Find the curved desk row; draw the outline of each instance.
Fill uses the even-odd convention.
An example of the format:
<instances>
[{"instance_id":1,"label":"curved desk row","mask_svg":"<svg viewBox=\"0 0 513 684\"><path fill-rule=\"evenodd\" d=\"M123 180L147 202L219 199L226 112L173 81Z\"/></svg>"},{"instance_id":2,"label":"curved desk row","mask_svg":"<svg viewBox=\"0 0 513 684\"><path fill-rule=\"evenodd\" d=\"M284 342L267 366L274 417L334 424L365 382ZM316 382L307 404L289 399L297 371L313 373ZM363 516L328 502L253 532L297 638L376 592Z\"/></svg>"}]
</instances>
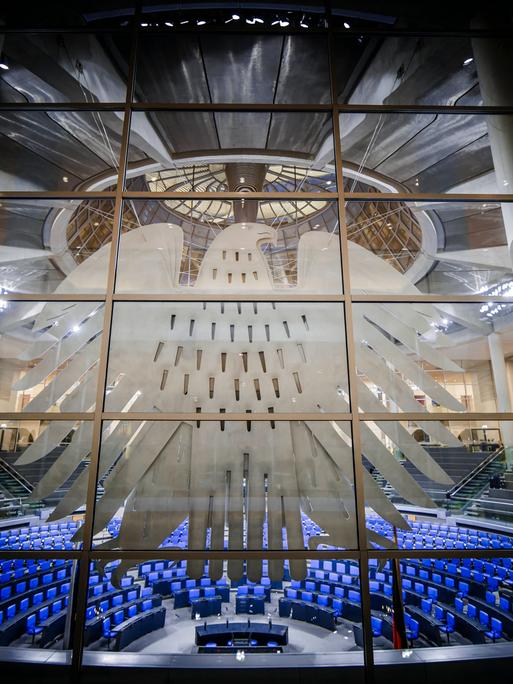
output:
<instances>
[{"instance_id":1,"label":"curved desk row","mask_svg":"<svg viewBox=\"0 0 513 684\"><path fill-rule=\"evenodd\" d=\"M336 630L336 623L337 611L328 607L324 607L298 600L285 598L279 598L279 613L280 617L289 617L316 625L332 631Z\"/></svg>"},{"instance_id":2,"label":"curved desk row","mask_svg":"<svg viewBox=\"0 0 513 684\"><path fill-rule=\"evenodd\" d=\"M137 639L151 632L162 628L165 623L165 618L166 610L163 606L154 608L139 614L124 621L112 629L116 634L112 642L114 646L114 650L121 650Z\"/></svg>"},{"instance_id":3,"label":"curved desk row","mask_svg":"<svg viewBox=\"0 0 513 684\"><path fill-rule=\"evenodd\" d=\"M196 627L195 634L195 643L199 646L204 646L210 642L215 641L218 646L228 646L229 641L235 642L248 641L246 642L256 641L258 646L267 646L269 641L273 641L282 646L288 644L288 626L270 623L253 623L249 621L241 623L233 622L206 624Z\"/></svg>"}]
</instances>

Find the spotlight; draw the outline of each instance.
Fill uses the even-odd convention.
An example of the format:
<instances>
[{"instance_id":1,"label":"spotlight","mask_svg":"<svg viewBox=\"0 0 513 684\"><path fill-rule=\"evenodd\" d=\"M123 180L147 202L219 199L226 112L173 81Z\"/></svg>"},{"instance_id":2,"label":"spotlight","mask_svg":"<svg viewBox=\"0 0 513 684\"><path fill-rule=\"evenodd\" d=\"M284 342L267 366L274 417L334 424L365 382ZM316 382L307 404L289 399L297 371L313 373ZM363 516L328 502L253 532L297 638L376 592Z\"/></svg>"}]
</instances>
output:
<instances>
[{"instance_id":1,"label":"spotlight","mask_svg":"<svg viewBox=\"0 0 513 684\"><path fill-rule=\"evenodd\" d=\"M305 29L309 28L309 25L307 24L303 21L300 22L300 27Z\"/></svg>"},{"instance_id":2,"label":"spotlight","mask_svg":"<svg viewBox=\"0 0 513 684\"><path fill-rule=\"evenodd\" d=\"M4 70L9 70L9 66L4 62L0 62L0 68Z\"/></svg>"},{"instance_id":3,"label":"spotlight","mask_svg":"<svg viewBox=\"0 0 513 684\"><path fill-rule=\"evenodd\" d=\"M64 183L68 183L69 182L69 178L67 176L63 176L62 179L62 180Z\"/></svg>"},{"instance_id":4,"label":"spotlight","mask_svg":"<svg viewBox=\"0 0 513 684\"><path fill-rule=\"evenodd\" d=\"M236 14L232 14L232 20L239 20L240 18L240 16Z\"/></svg>"},{"instance_id":5,"label":"spotlight","mask_svg":"<svg viewBox=\"0 0 513 684\"><path fill-rule=\"evenodd\" d=\"M175 25L171 22L165 22L165 26L169 27L173 27Z\"/></svg>"},{"instance_id":6,"label":"spotlight","mask_svg":"<svg viewBox=\"0 0 513 684\"><path fill-rule=\"evenodd\" d=\"M147 23L141 23L140 26L143 27L147 27L150 25Z\"/></svg>"},{"instance_id":7,"label":"spotlight","mask_svg":"<svg viewBox=\"0 0 513 684\"><path fill-rule=\"evenodd\" d=\"M74 325L72 329L72 331L76 333L77 332L80 330L80 325Z\"/></svg>"},{"instance_id":8,"label":"spotlight","mask_svg":"<svg viewBox=\"0 0 513 684\"><path fill-rule=\"evenodd\" d=\"M206 21L204 20L198 20L197 22L197 26L201 26L206 24Z\"/></svg>"},{"instance_id":9,"label":"spotlight","mask_svg":"<svg viewBox=\"0 0 513 684\"><path fill-rule=\"evenodd\" d=\"M348 22L344 22L343 25L345 29L350 29L350 24Z\"/></svg>"},{"instance_id":10,"label":"spotlight","mask_svg":"<svg viewBox=\"0 0 513 684\"><path fill-rule=\"evenodd\" d=\"M464 67L465 66L473 62L473 57L468 57L470 58L465 59L463 63Z\"/></svg>"}]
</instances>

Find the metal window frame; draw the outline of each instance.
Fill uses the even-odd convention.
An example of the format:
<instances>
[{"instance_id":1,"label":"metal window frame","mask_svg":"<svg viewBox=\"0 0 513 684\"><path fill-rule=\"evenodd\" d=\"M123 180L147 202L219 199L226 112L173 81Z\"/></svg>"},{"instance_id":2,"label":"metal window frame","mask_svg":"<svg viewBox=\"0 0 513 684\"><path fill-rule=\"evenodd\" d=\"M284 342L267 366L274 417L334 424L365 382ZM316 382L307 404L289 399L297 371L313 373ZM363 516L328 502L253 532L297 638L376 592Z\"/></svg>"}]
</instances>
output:
<instances>
[{"instance_id":1,"label":"metal window frame","mask_svg":"<svg viewBox=\"0 0 513 684\"><path fill-rule=\"evenodd\" d=\"M344 192L343 140L340 135L340 113L432 113L452 115L513 115L513 107L404 105L350 105L337 102L336 65L337 57L335 43L340 35L413 36L449 38L472 37L513 37L513 30L455 30L345 29L333 22L328 1L326 8L327 28L305 31L233 27L205 27L201 33L231 33L297 35L319 35L325 37L328 56L331 102L327 104L284 104L134 102L138 48L141 36L198 33L197 29L140 29L141 2L125 28L104 27L22 28L1 28L4 34L117 34L131 37L126 95L125 102L84 103L0 103L0 111L123 111L123 122L116 187L113 191L89 192L78 191L0 192L0 200L109 199L114 200L114 221L106 291L100 295L78 294L2 295L3 299L13 301L95 301L105 303L95 409L89 413L0 413L0 421L55 420L92 421L93 431L82 548L66 551L0 551L0 558L60 558L77 560L79 564L78 584L71 610L74 627L72 650L72 678L79 681L83 651L83 635L90 561L97 559L201 559L257 558L262 559L358 559L360 570L366 682L372 682L374 673L374 652L372 639L368 565L369 559L458 558L513 557L513 550L493 549L402 549L381 551L367 546L360 430L364 421L421 421L455 420L460 421L513 420L513 413L482 412L430 414L422 413L359 413L356 392L355 347L352 332L353 305L363 302L479 303L498 300L494 297L477 295L351 295L345 214L345 202L380 199L397 201L492 202L513 202L513 194L461 194ZM305 414L297 413L251 413L251 421L281 421L304 420L349 422L352 431L357 533L357 549L335 551L311 550L211 551L158 549L146 550L100 551L93 547L93 524L103 422L110 420L138 421L143 420L248 421L245 413L201 413L120 413L104 411L104 402L114 303L119 302L238 301L339 302L344 311L344 326L341 330L341 344L345 342L351 410L344 413ZM263 296L231 295L206 297L198 295L125 295L114 292L123 204L125 200L174 198L187 199L183 193L133 192L124 189L132 113L148 111L257 112L324 112L331 115L337 188L334 192L310 193L188 193L187 197L215 199L324 199L338 202L339 230L343 293L327 296L310 295L298 297L276 294ZM513 303L512 297L499 300Z\"/></svg>"}]
</instances>

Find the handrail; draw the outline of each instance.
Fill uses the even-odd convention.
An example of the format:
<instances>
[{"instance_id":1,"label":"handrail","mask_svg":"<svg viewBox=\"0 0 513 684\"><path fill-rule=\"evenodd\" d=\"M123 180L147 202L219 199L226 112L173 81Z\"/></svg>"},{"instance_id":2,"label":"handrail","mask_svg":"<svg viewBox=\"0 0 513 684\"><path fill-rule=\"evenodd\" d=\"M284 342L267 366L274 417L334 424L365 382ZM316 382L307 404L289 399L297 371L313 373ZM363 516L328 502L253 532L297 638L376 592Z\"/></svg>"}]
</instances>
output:
<instances>
[{"instance_id":1,"label":"handrail","mask_svg":"<svg viewBox=\"0 0 513 684\"><path fill-rule=\"evenodd\" d=\"M34 488L32 484L25 478L19 473L8 463L2 458L0 458L0 467L9 475L13 478L30 494Z\"/></svg>"},{"instance_id":2,"label":"handrail","mask_svg":"<svg viewBox=\"0 0 513 684\"><path fill-rule=\"evenodd\" d=\"M451 499L467 484L477 475L501 455L504 453L504 447L500 447L488 456L457 483L452 488L446 492L446 498Z\"/></svg>"}]
</instances>

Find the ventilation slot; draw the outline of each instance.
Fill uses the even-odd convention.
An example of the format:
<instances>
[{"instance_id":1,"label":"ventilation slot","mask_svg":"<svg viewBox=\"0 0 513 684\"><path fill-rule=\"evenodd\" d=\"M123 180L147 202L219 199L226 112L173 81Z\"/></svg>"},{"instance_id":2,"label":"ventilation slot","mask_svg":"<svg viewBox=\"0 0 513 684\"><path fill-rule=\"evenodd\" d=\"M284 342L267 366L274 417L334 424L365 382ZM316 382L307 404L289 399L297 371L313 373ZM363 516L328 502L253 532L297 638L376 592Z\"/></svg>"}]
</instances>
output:
<instances>
[{"instance_id":1,"label":"ventilation slot","mask_svg":"<svg viewBox=\"0 0 513 684\"><path fill-rule=\"evenodd\" d=\"M160 341L157 346L154 357L153 362L156 362L161 352L164 345L164 343Z\"/></svg>"},{"instance_id":2,"label":"ventilation slot","mask_svg":"<svg viewBox=\"0 0 513 684\"><path fill-rule=\"evenodd\" d=\"M205 311L207 307L207 303L205 302L202 303L203 307L204 312Z\"/></svg>"},{"instance_id":3,"label":"ventilation slot","mask_svg":"<svg viewBox=\"0 0 513 684\"><path fill-rule=\"evenodd\" d=\"M217 276L217 269L214 268L212 271L212 279L215 280L216 280Z\"/></svg>"},{"instance_id":4,"label":"ventilation slot","mask_svg":"<svg viewBox=\"0 0 513 684\"><path fill-rule=\"evenodd\" d=\"M307 362L306 357L306 355L302 344L298 344L297 347L302 361L305 363Z\"/></svg>"},{"instance_id":5,"label":"ventilation slot","mask_svg":"<svg viewBox=\"0 0 513 684\"><path fill-rule=\"evenodd\" d=\"M268 324L265 324L265 332L266 338L269 343L270 340L270 328Z\"/></svg>"},{"instance_id":6,"label":"ventilation slot","mask_svg":"<svg viewBox=\"0 0 513 684\"><path fill-rule=\"evenodd\" d=\"M290 332L289 327L287 321L283 321L283 324L285 332L288 338L290 338Z\"/></svg>"},{"instance_id":7,"label":"ventilation slot","mask_svg":"<svg viewBox=\"0 0 513 684\"><path fill-rule=\"evenodd\" d=\"M276 304L277 303L273 302L271 304L273 310L276 310Z\"/></svg>"},{"instance_id":8,"label":"ventilation slot","mask_svg":"<svg viewBox=\"0 0 513 684\"><path fill-rule=\"evenodd\" d=\"M220 427L221 431L224 431L225 429L225 421L223 420L224 421L220 421ZM226 409L224 408L220 408L220 413L226 413Z\"/></svg>"},{"instance_id":9,"label":"ventilation slot","mask_svg":"<svg viewBox=\"0 0 513 684\"><path fill-rule=\"evenodd\" d=\"M183 348L182 346L178 346L176 352L174 364L175 367L178 366L183 350Z\"/></svg>"},{"instance_id":10,"label":"ventilation slot","mask_svg":"<svg viewBox=\"0 0 513 684\"><path fill-rule=\"evenodd\" d=\"M258 306L257 302L253 302L253 310L255 315L259 314L258 313Z\"/></svg>"},{"instance_id":11,"label":"ventilation slot","mask_svg":"<svg viewBox=\"0 0 513 684\"><path fill-rule=\"evenodd\" d=\"M248 368L248 353L243 351L242 356L244 370L247 374Z\"/></svg>"},{"instance_id":12,"label":"ventilation slot","mask_svg":"<svg viewBox=\"0 0 513 684\"><path fill-rule=\"evenodd\" d=\"M199 371L201 369L202 355L202 350L197 350L196 355L196 369Z\"/></svg>"},{"instance_id":13,"label":"ventilation slot","mask_svg":"<svg viewBox=\"0 0 513 684\"><path fill-rule=\"evenodd\" d=\"M188 394L189 384L189 374L185 374L184 376L183 391L184 395L186 395Z\"/></svg>"},{"instance_id":14,"label":"ventilation slot","mask_svg":"<svg viewBox=\"0 0 513 684\"><path fill-rule=\"evenodd\" d=\"M170 320L170 329L173 330L174 328L176 317L176 315L174 314L172 314Z\"/></svg>"},{"instance_id":15,"label":"ventilation slot","mask_svg":"<svg viewBox=\"0 0 513 684\"><path fill-rule=\"evenodd\" d=\"M221 354L221 369L223 373L225 372L226 368L226 360L227 354L223 352Z\"/></svg>"},{"instance_id":16,"label":"ventilation slot","mask_svg":"<svg viewBox=\"0 0 513 684\"><path fill-rule=\"evenodd\" d=\"M293 375L296 386L298 393L302 394L302 388L298 372L293 372Z\"/></svg>"},{"instance_id":17,"label":"ventilation slot","mask_svg":"<svg viewBox=\"0 0 513 684\"><path fill-rule=\"evenodd\" d=\"M258 379L254 379L254 384L257 400L261 400L260 384Z\"/></svg>"},{"instance_id":18,"label":"ventilation slot","mask_svg":"<svg viewBox=\"0 0 513 684\"><path fill-rule=\"evenodd\" d=\"M214 340L215 338L216 323L214 322L212 322L211 325L211 339Z\"/></svg>"},{"instance_id":19,"label":"ventilation slot","mask_svg":"<svg viewBox=\"0 0 513 684\"><path fill-rule=\"evenodd\" d=\"M306 316L307 315L301 315L301 318L304 325L307 331L308 329L309 331L309 327L308 322Z\"/></svg>"},{"instance_id":20,"label":"ventilation slot","mask_svg":"<svg viewBox=\"0 0 513 684\"><path fill-rule=\"evenodd\" d=\"M247 421L246 424L248 433L249 432L251 431L251 421ZM249 414L253 412L250 410L249 410L245 410L247 411L245 412Z\"/></svg>"},{"instance_id":21,"label":"ventilation slot","mask_svg":"<svg viewBox=\"0 0 513 684\"><path fill-rule=\"evenodd\" d=\"M237 251L235 251L235 261L238 262L239 260L239 252Z\"/></svg>"},{"instance_id":22,"label":"ventilation slot","mask_svg":"<svg viewBox=\"0 0 513 684\"><path fill-rule=\"evenodd\" d=\"M278 399L280 397L280 393L279 384L278 378L273 378L272 381L273 386L275 394L275 395Z\"/></svg>"},{"instance_id":23,"label":"ventilation slot","mask_svg":"<svg viewBox=\"0 0 513 684\"><path fill-rule=\"evenodd\" d=\"M232 344L234 341L234 332L235 328L234 324L230 324L230 337Z\"/></svg>"},{"instance_id":24,"label":"ventilation slot","mask_svg":"<svg viewBox=\"0 0 513 684\"><path fill-rule=\"evenodd\" d=\"M275 421L270 421L271 429L275 429ZM274 413L274 407L269 407L268 410L269 413Z\"/></svg>"},{"instance_id":25,"label":"ventilation slot","mask_svg":"<svg viewBox=\"0 0 513 684\"><path fill-rule=\"evenodd\" d=\"M234 379L234 388L236 401L239 401L240 399L240 384L239 379Z\"/></svg>"},{"instance_id":26,"label":"ventilation slot","mask_svg":"<svg viewBox=\"0 0 513 684\"><path fill-rule=\"evenodd\" d=\"M230 284L232 283L232 273L228 273L227 276L229 285Z\"/></svg>"},{"instance_id":27,"label":"ventilation slot","mask_svg":"<svg viewBox=\"0 0 513 684\"><path fill-rule=\"evenodd\" d=\"M225 306L224 302L221 302L220 307L221 314L224 314L225 312Z\"/></svg>"},{"instance_id":28,"label":"ventilation slot","mask_svg":"<svg viewBox=\"0 0 513 684\"><path fill-rule=\"evenodd\" d=\"M241 277L242 283L246 283L246 273L242 272L244 273L241 273Z\"/></svg>"},{"instance_id":29,"label":"ventilation slot","mask_svg":"<svg viewBox=\"0 0 513 684\"><path fill-rule=\"evenodd\" d=\"M223 250L222 253L222 259L225 260L226 260L226 250Z\"/></svg>"},{"instance_id":30,"label":"ventilation slot","mask_svg":"<svg viewBox=\"0 0 513 684\"><path fill-rule=\"evenodd\" d=\"M253 276L255 281L258 281L258 273L257 271L253 271Z\"/></svg>"},{"instance_id":31,"label":"ventilation slot","mask_svg":"<svg viewBox=\"0 0 513 684\"><path fill-rule=\"evenodd\" d=\"M284 362L283 349L277 349L277 354L279 362L281 368L284 369Z\"/></svg>"},{"instance_id":32,"label":"ventilation slot","mask_svg":"<svg viewBox=\"0 0 513 684\"><path fill-rule=\"evenodd\" d=\"M260 351L259 354L260 361L264 374L266 371L266 366L265 353L262 351Z\"/></svg>"},{"instance_id":33,"label":"ventilation slot","mask_svg":"<svg viewBox=\"0 0 513 684\"><path fill-rule=\"evenodd\" d=\"M251 263L252 259L252 253L250 252L248 252L248 261L250 261Z\"/></svg>"},{"instance_id":34,"label":"ventilation slot","mask_svg":"<svg viewBox=\"0 0 513 684\"><path fill-rule=\"evenodd\" d=\"M189 329L189 336L192 336L193 334L195 322L195 320L193 319L190 320Z\"/></svg>"},{"instance_id":35,"label":"ventilation slot","mask_svg":"<svg viewBox=\"0 0 513 684\"><path fill-rule=\"evenodd\" d=\"M242 313L242 306L240 302L237 302L237 311L239 315Z\"/></svg>"},{"instance_id":36,"label":"ventilation slot","mask_svg":"<svg viewBox=\"0 0 513 684\"><path fill-rule=\"evenodd\" d=\"M209 398L212 399L213 399L214 395L214 391L215 379L214 377L210 377L209 380Z\"/></svg>"},{"instance_id":37,"label":"ventilation slot","mask_svg":"<svg viewBox=\"0 0 513 684\"><path fill-rule=\"evenodd\" d=\"M160 386L160 391L164 390L167 381L168 375L168 370L163 370Z\"/></svg>"},{"instance_id":38,"label":"ventilation slot","mask_svg":"<svg viewBox=\"0 0 513 684\"><path fill-rule=\"evenodd\" d=\"M250 343L252 343L253 339L253 329L252 325L248 325L248 338Z\"/></svg>"},{"instance_id":39,"label":"ventilation slot","mask_svg":"<svg viewBox=\"0 0 513 684\"><path fill-rule=\"evenodd\" d=\"M196 412L197 414L201 413L202 410L201 407L196 407ZM199 428L201 424L201 421L197 420L199 421L196 421L196 427Z\"/></svg>"}]
</instances>

